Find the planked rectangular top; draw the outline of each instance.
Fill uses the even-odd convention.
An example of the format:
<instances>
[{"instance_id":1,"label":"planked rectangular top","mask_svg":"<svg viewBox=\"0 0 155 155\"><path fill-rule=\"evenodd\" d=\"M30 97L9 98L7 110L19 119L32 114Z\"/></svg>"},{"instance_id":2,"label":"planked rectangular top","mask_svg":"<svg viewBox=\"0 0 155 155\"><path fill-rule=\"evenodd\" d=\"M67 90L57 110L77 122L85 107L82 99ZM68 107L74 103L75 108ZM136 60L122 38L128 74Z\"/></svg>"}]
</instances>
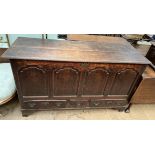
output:
<instances>
[{"instance_id":1,"label":"planked rectangular top","mask_svg":"<svg viewBox=\"0 0 155 155\"><path fill-rule=\"evenodd\" d=\"M125 40L126 39L116 37L112 37L110 38L114 38L104 42L84 41L79 41L57 40L47 40L43 39L25 38L18 38L14 43L2 56L3 58L14 59L35 60L61 61L74 62L84 62L105 63L122 63L143 64L150 64L150 62Z\"/></svg>"}]
</instances>

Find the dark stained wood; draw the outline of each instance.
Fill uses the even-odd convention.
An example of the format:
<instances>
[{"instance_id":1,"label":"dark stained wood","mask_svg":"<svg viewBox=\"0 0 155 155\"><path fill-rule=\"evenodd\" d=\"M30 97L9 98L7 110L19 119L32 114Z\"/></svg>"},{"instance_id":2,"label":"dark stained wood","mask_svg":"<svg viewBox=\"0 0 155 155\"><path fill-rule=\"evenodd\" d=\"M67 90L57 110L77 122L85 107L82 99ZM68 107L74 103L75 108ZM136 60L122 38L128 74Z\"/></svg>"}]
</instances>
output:
<instances>
[{"instance_id":1,"label":"dark stained wood","mask_svg":"<svg viewBox=\"0 0 155 155\"><path fill-rule=\"evenodd\" d=\"M86 72L85 82L84 84L83 91L83 95L104 95L105 88L108 81L109 75L110 73L106 70L102 68L94 68L96 69L92 69Z\"/></svg>"},{"instance_id":2,"label":"dark stained wood","mask_svg":"<svg viewBox=\"0 0 155 155\"><path fill-rule=\"evenodd\" d=\"M93 35L79 34L68 34L67 36L67 40L78 41L92 41L108 43L111 42L117 44L126 44L126 40L122 38L118 37L111 37L103 36Z\"/></svg>"},{"instance_id":3,"label":"dark stained wood","mask_svg":"<svg viewBox=\"0 0 155 155\"><path fill-rule=\"evenodd\" d=\"M131 92L135 86L135 82L139 79L145 67L146 66L135 64L111 64L91 63L87 63L85 66L83 63L59 62L44 61L28 60L11 60L11 62L16 82L19 97L22 104L22 110L37 110L60 109L89 108L114 108L119 109L123 107L124 110L128 107L130 98ZM117 79L118 72L120 77Z\"/></svg>"},{"instance_id":4,"label":"dark stained wood","mask_svg":"<svg viewBox=\"0 0 155 155\"><path fill-rule=\"evenodd\" d=\"M14 43L13 47L8 50L5 55L9 57L12 67L15 79L18 94L21 105L21 109L24 117L34 111L56 109L69 109L102 108L110 108L117 109L120 111L128 109L130 104L130 100L136 88L139 81L148 61L142 60L143 56L137 53L137 58L133 61L129 63L122 63L125 59L125 55L128 56L127 52L124 52L124 58L121 53L122 58L114 61L114 58L107 58L109 57L113 57L111 52L101 51L103 47L93 41L87 42L69 41L61 42L57 41L54 43L50 41L46 42L42 48L41 45L42 40L35 40L25 38L27 40L19 39ZM91 62L93 60L85 62L88 58L84 57L85 49L92 49L87 53L89 58L91 58L89 53L95 53L95 58L99 60ZM25 53L18 55L13 60L10 56L12 53L16 53L19 48L22 50L26 48L29 56L27 57ZM57 59L68 54L68 50L76 49L72 56L67 57L68 61L62 61ZM51 51L53 47L59 56L56 57L56 61L52 61L51 57L47 60L43 59L48 55L54 56ZM113 60L107 64L103 57L101 62L96 62L101 59L97 53L105 53L105 59ZM110 46L112 44L110 40L108 45L108 48L114 50L114 45ZM32 60L34 55L39 56L41 60ZM131 48L129 44L125 44L126 48L123 49L132 52L127 47ZM120 51L119 46L116 42L116 51ZM34 40L34 45L30 42ZM38 50L33 51L34 47ZM114 52L116 56L118 52ZM49 53L46 52L48 48ZM22 58L29 58L26 60ZM43 53L39 50L42 49ZM134 50L133 55L136 53ZM139 60L138 55L141 57ZM82 61L76 61L80 59ZM60 50L62 50L60 55Z\"/></svg>"},{"instance_id":5,"label":"dark stained wood","mask_svg":"<svg viewBox=\"0 0 155 155\"><path fill-rule=\"evenodd\" d=\"M111 42L118 44L126 43L126 40L124 39L122 39L118 37L114 37L100 36L93 35L77 34L68 34L67 37L68 40L77 41L93 41L102 42L106 43ZM146 56L146 55L150 48L150 45L145 45L137 44L137 39L135 44L132 44L132 46L138 50L142 55ZM152 44L154 43L155 45L154 41ZM137 36L138 38L138 35Z\"/></svg>"},{"instance_id":6,"label":"dark stained wood","mask_svg":"<svg viewBox=\"0 0 155 155\"><path fill-rule=\"evenodd\" d=\"M48 96L48 88L47 90L48 81L46 73L46 70L42 68L34 66L29 66L27 67L21 68L19 71L18 75L20 83L22 90L23 96ZM30 85L32 88L34 89L30 89Z\"/></svg>"},{"instance_id":7,"label":"dark stained wood","mask_svg":"<svg viewBox=\"0 0 155 155\"><path fill-rule=\"evenodd\" d=\"M132 69L125 69L123 70L119 71L121 72L117 72L115 78L113 82L114 83L111 89L111 93L109 94L114 95L125 95L129 93L130 88L137 77L138 73L136 70Z\"/></svg>"},{"instance_id":8,"label":"dark stained wood","mask_svg":"<svg viewBox=\"0 0 155 155\"><path fill-rule=\"evenodd\" d=\"M18 38L15 42L12 47L7 50L3 55L4 58L15 59L37 60L61 61L74 62L84 62L105 63L124 63L145 64L149 64L150 62L144 57L139 54L140 53L126 41L122 38L118 38L120 41L120 43L112 41L111 39L107 42L96 42L84 41L86 42L80 41L75 41L53 40L45 40L41 39L25 38ZM111 38L115 38L114 41L117 37L110 37Z\"/></svg>"},{"instance_id":9,"label":"dark stained wood","mask_svg":"<svg viewBox=\"0 0 155 155\"><path fill-rule=\"evenodd\" d=\"M80 79L80 72L78 70L71 67L67 67L65 68L56 69L58 70L54 71L53 81L54 91L53 89L54 96L72 96L77 95L79 79Z\"/></svg>"},{"instance_id":10,"label":"dark stained wood","mask_svg":"<svg viewBox=\"0 0 155 155\"><path fill-rule=\"evenodd\" d=\"M147 67L144 73L143 72L142 80L138 86L138 87L131 100L132 103L155 103L155 72L151 67ZM104 42L111 41L119 43L119 42L118 38L114 38L116 39L109 37L109 38L101 36L93 36L85 35L73 34L69 34L71 35L67 35L67 39L70 40L75 40L80 41L78 40L89 41L93 41ZM127 76L128 73L125 73L126 79L125 83L121 83L123 82L119 77L123 76L123 73L114 80L119 79L114 85L111 93L115 92L116 93L119 95L120 94L123 92L127 92L128 90L128 88L131 84L134 77L134 71L132 75L132 73ZM148 57L152 62L155 60L155 57L153 57L155 42L151 42L152 44L152 45L150 49L150 45L141 45L133 44L136 49L143 55ZM92 105L96 104L96 106L102 106L101 102L103 103L104 101L97 102L97 104L96 101ZM130 70L133 71L135 70ZM148 52L149 50L149 54ZM136 75L136 72L135 73Z\"/></svg>"}]
</instances>

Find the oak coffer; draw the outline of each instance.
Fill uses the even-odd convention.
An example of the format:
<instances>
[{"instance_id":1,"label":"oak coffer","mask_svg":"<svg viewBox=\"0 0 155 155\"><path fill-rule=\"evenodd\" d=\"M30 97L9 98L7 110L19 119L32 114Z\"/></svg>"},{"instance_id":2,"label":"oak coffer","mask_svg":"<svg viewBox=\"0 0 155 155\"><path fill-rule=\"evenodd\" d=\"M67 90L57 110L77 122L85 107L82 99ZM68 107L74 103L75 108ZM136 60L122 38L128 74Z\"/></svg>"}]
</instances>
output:
<instances>
[{"instance_id":1,"label":"oak coffer","mask_svg":"<svg viewBox=\"0 0 155 155\"><path fill-rule=\"evenodd\" d=\"M88 41L78 41L56 40L49 40L26 38L18 38L12 46L3 55L4 58L10 59L15 79L23 116L27 116L32 112L39 110L60 109L75 109L108 108L118 109L120 111L125 111L129 108L130 99L136 88L141 78L141 76L145 68L150 62L135 49L124 39L115 37L111 38L102 42Z\"/></svg>"}]
</instances>

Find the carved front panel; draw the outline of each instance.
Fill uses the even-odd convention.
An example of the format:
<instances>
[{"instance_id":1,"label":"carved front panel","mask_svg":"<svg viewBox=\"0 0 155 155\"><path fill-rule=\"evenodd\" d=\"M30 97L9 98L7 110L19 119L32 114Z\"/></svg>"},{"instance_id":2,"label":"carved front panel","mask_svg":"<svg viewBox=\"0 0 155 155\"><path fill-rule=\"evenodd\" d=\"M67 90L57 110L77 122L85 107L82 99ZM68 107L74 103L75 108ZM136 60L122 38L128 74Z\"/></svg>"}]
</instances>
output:
<instances>
[{"instance_id":1,"label":"carved front panel","mask_svg":"<svg viewBox=\"0 0 155 155\"><path fill-rule=\"evenodd\" d=\"M130 90L130 89L135 81L135 80L137 76L137 72L133 69L126 69L122 70L116 73L114 80L111 82L113 83L112 86L110 93L110 95L128 95L128 94Z\"/></svg>"},{"instance_id":2,"label":"carved front panel","mask_svg":"<svg viewBox=\"0 0 155 155\"><path fill-rule=\"evenodd\" d=\"M53 85L54 96L75 96L77 95L79 82L80 76L80 72L76 69L69 67L63 67L65 68L61 68L54 71L53 80Z\"/></svg>"},{"instance_id":3,"label":"carved front panel","mask_svg":"<svg viewBox=\"0 0 155 155\"><path fill-rule=\"evenodd\" d=\"M70 100L69 104L65 107L68 108L84 108L89 107L89 101L87 100Z\"/></svg>"},{"instance_id":4,"label":"carved front panel","mask_svg":"<svg viewBox=\"0 0 155 155\"><path fill-rule=\"evenodd\" d=\"M47 80L47 74L45 70L41 68L33 66L28 66L30 67L25 67L19 70L18 72L20 85L22 92L23 96L48 96L48 89L47 85L48 87Z\"/></svg>"},{"instance_id":5,"label":"carved front panel","mask_svg":"<svg viewBox=\"0 0 155 155\"><path fill-rule=\"evenodd\" d=\"M22 105L22 109L53 109L60 109L58 108L67 109L74 109L93 108L110 108L114 107L127 106L127 104L128 104L126 100L110 100L99 99L95 100L90 100L92 101L84 100L68 100L70 101L65 100L61 100L45 101L28 101L23 103Z\"/></svg>"},{"instance_id":6,"label":"carved front panel","mask_svg":"<svg viewBox=\"0 0 155 155\"><path fill-rule=\"evenodd\" d=\"M85 82L83 88L83 95L104 95L104 91L106 86L109 75L108 71L105 70L101 68L95 68L97 69L88 70L90 71L86 72Z\"/></svg>"},{"instance_id":7,"label":"carved front panel","mask_svg":"<svg viewBox=\"0 0 155 155\"><path fill-rule=\"evenodd\" d=\"M66 100L56 100L54 101L31 101L25 102L22 104L22 108L24 109L28 108L29 109L53 109L66 108L66 104L67 104Z\"/></svg>"},{"instance_id":8,"label":"carved front panel","mask_svg":"<svg viewBox=\"0 0 155 155\"><path fill-rule=\"evenodd\" d=\"M99 108L114 108L127 107L131 91L134 87L136 81L141 73L141 66L137 65L127 64L113 64L91 63L58 62L42 61L24 61L18 60L13 66L17 87L19 94L20 101L22 104L22 110L29 109L33 110L62 109Z\"/></svg>"}]
</instances>

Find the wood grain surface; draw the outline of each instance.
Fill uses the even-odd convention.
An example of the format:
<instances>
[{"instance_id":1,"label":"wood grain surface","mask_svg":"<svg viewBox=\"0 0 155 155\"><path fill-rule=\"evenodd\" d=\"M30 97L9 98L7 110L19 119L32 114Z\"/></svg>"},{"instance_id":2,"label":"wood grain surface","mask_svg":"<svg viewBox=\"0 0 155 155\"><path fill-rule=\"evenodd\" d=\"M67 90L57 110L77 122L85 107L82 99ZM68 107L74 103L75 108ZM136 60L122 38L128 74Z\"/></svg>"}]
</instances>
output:
<instances>
[{"instance_id":1,"label":"wood grain surface","mask_svg":"<svg viewBox=\"0 0 155 155\"><path fill-rule=\"evenodd\" d=\"M37 60L61 61L74 62L82 62L115 63L123 63L146 64L150 64L150 62L135 49L126 41L121 38L114 37L110 37L114 39L104 42L80 41L78 41L50 40L37 39L29 38L18 38L15 42L12 47L7 50L3 55L4 58L15 59Z\"/></svg>"}]
</instances>

